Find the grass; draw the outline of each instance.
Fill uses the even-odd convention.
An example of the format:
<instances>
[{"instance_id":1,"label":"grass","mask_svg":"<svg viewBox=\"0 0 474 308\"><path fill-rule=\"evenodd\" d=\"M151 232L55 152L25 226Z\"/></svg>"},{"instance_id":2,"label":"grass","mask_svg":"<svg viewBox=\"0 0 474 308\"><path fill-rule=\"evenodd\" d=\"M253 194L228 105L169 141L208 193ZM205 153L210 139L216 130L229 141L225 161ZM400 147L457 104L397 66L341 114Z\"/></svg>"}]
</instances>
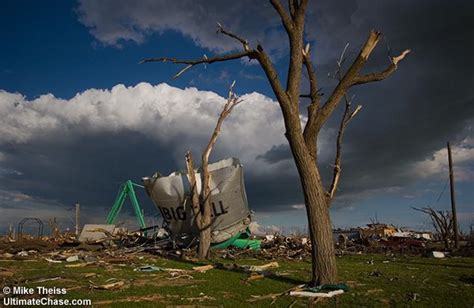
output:
<instances>
[{"instance_id":1,"label":"grass","mask_svg":"<svg viewBox=\"0 0 474 308\"><path fill-rule=\"evenodd\" d=\"M87 267L67 268L65 263L57 264L49 263L43 260L27 261L0 261L0 268L12 271L14 275L3 280L3 284L10 286L16 285L30 287L43 286L47 287L68 288L67 295L57 295L56 298L90 298L95 306L130 307L163 307L177 305L193 305L235 307L267 307L272 303L272 299L249 302L253 295L263 295L282 292L309 279L311 264L305 261L293 262L279 260L280 267L273 270L278 276L247 282L245 273L218 269L213 269L203 273L189 272L193 279L186 277L169 280L171 274L164 272L136 272L132 270L140 265L151 264L162 267L192 270L193 264L167 260L147 255L133 260L133 264L95 264ZM318 301L317 306L364 307L407 306L436 307L473 307L474 303L473 281L474 277L474 258L462 258L433 259L418 257L388 257L377 255L353 255L338 258L339 279L351 287L350 291L334 298ZM280 296L274 302L274 307L302 307L311 304L307 299L287 296ZM91 283L98 285L114 281L126 281L125 287L117 290L99 290L90 288ZM237 260L237 264L262 264L266 262L252 259ZM62 277L54 281L36 282L40 279ZM230 261L214 260L225 263Z\"/></svg>"}]
</instances>

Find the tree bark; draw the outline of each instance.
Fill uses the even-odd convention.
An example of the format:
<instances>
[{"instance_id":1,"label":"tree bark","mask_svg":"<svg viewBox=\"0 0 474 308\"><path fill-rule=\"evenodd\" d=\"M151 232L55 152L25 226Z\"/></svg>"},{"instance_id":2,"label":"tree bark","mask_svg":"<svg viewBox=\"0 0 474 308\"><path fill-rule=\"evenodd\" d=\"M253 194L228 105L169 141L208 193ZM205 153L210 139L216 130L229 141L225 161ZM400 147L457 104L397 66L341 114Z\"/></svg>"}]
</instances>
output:
<instances>
[{"instance_id":1,"label":"tree bark","mask_svg":"<svg viewBox=\"0 0 474 308\"><path fill-rule=\"evenodd\" d=\"M311 285L330 284L337 282L337 272L335 252L333 240L332 229L328 204L329 200L326 196L326 192L318 170L316 161L307 148L304 142L302 134L294 136L292 133L288 139L299 175L303 191L307 215L309 234L312 245L312 276Z\"/></svg>"},{"instance_id":2,"label":"tree bark","mask_svg":"<svg viewBox=\"0 0 474 308\"><path fill-rule=\"evenodd\" d=\"M208 227L201 230L200 231L199 240L198 255L198 259L203 260L208 258L209 256L210 247L211 243L211 229L212 228ZM209 221L204 223L209 225L211 221L210 222L210 218ZM203 221L205 220L204 218Z\"/></svg>"}]
</instances>

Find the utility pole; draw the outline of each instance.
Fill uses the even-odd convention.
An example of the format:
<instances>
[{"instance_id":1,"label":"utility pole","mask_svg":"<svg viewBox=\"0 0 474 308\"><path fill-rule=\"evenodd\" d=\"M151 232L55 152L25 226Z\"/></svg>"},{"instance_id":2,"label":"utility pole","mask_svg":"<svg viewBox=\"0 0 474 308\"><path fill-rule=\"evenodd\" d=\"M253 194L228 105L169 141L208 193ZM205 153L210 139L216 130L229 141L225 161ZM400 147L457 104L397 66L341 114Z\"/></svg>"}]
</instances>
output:
<instances>
[{"instance_id":1,"label":"utility pole","mask_svg":"<svg viewBox=\"0 0 474 308\"><path fill-rule=\"evenodd\" d=\"M75 232L76 236L79 236L80 222L80 205L81 204L77 203L75 205Z\"/></svg>"},{"instance_id":2,"label":"utility pole","mask_svg":"<svg viewBox=\"0 0 474 308\"><path fill-rule=\"evenodd\" d=\"M455 247L457 249L459 248L458 229L457 221L456 208L455 196L454 183L454 179L452 161L452 157L450 144L451 143L447 142L448 155L449 169L450 184L451 200L453 223Z\"/></svg>"}]
</instances>

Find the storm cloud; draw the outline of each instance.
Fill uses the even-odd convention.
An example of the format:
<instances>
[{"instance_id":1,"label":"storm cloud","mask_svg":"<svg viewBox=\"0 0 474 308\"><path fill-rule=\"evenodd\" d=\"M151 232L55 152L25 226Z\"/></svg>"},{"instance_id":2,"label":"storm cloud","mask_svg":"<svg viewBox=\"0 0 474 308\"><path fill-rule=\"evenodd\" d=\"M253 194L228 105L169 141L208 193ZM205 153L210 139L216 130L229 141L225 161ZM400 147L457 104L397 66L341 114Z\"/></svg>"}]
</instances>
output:
<instances>
[{"instance_id":1,"label":"storm cloud","mask_svg":"<svg viewBox=\"0 0 474 308\"><path fill-rule=\"evenodd\" d=\"M335 63L346 43L350 43L348 51L350 61L372 28L384 32L384 37L366 67L366 71L381 70L388 64L388 56L397 54L407 47L413 51L392 77L379 83L361 86L350 91L355 97L355 103L364 105L363 110L351 124L346 135L344 150L344 175L341 190L353 192L371 187L393 186L406 178L407 168L417 162L427 159L444 147L447 140L459 143L472 134L474 111L472 41L468 38L474 36L474 27L471 13L474 7L470 1L392 1L376 2L363 0L355 1L314 1L309 4L305 39L312 43L314 60L319 73L321 90L327 96L335 85L335 81L325 76L335 70ZM166 7L155 1L150 1L153 5L132 5L132 1L95 1L81 0L78 10L80 19L97 39L105 44L116 44L128 40L140 43L147 39L148 34L170 30L177 31L193 39L197 45L216 52L229 51L239 47L224 37L211 34L215 27L214 22L223 22L228 29L249 39L252 44L257 41L270 44L269 49L279 65L285 66L285 61L279 57L287 52L286 36L279 25L278 16L267 2L242 1L227 3L224 8L222 1L194 1L185 6L183 2ZM274 162L276 158L284 161L290 159L288 148L284 144L276 145L261 157L261 161ZM322 149L322 169L329 175L329 167L334 146ZM337 115L327 124L326 133L335 135L337 126ZM250 12L258 14L250 19Z\"/></svg>"},{"instance_id":2,"label":"storm cloud","mask_svg":"<svg viewBox=\"0 0 474 308\"><path fill-rule=\"evenodd\" d=\"M370 195L399 192L412 183L444 181L446 170L445 147L447 139L452 142L459 181L473 182L474 145L473 136L474 117L473 66L473 3L469 1L330 1L312 1L308 9L306 39L310 44L324 98L329 95L336 82L326 75L334 71L335 61L348 41L348 63L355 55L372 28L380 30L385 34L366 67L366 72L383 69L388 63L388 57L410 47L412 52L388 80L351 89L355 104L362 104L363 108L347 129L343 149L343 172L336 207L361 202ZM118 85L111 89L89 89L66 101L49 94L31 100L18 93L0 92L0 113L4 116L0 125L0 186L14 195L29 195L37 203L71 204L78 201L104 210L109 207L120 183L129 178L139 182L140 177L158 171L165 174L184 167L183 153L189 148L198 154L207 140L225 99L214 93L191 88L180 89L164 84L155 85L141 83L131 87ZM280 71L285 72L288 46L277 15L267 1L100 1L80 0L76 9L78 19L105 48L122 48L131 42L139 45L168 31L178 32L212 54L232 51L241 47L230 39L215 33L217 22L248 39L252 45L260 42L270 53ZM283 132L284 128L278 105L273 98L256 93L243 95L245 102L237 108L225 124L213 158L239 157L244 164L249 201L255 210L277 211L294 208L302 203L301 188ZM320 166L325 179L330 178L340 109L324 128L320 140ZM247 77L261 80L263 74Z\"/></svg>"}]
</instances>

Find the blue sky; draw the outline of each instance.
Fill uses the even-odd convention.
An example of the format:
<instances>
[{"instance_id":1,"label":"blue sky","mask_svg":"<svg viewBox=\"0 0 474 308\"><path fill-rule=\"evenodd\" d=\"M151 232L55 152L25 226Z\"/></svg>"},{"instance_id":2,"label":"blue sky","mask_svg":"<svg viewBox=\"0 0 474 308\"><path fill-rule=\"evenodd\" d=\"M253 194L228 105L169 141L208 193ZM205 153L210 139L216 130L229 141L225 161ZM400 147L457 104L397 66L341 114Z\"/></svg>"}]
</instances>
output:
<instances>
[{"instance_id":1,"label":"blue sky","mask_svg":"<svg viewBox=\"0 0 474 308\"><path fill-rule=\"evenodd\" d=\"M167 54L187 58L192 58L210 51L197 47L192 40L172 30L150 35L144 43L122 42L121 47L105 46L90 35L88 28L78 21L77 4L73 1L48 1L41 3L30 1L5 1L2 5L1 35L7 43L2 50L0 83L5 91L19 92L31 98L47 93L52 93L57 97L68 99L78 93L90 88L110 88L117 84L134 85L144 80L153 84L167 82L179 87L189 86L192 79L200 89L225 93L226 84L232 81L230 76L238 76L240 72L249 74L260 69L257 67L244 67L237 65L214 65L198 72L194 72L172 82L171 77L177 70L173 66L137 65L142 58L161 54ZM245 93L257 90L267 95L272 95L263 79L250 80L244 78L239 81L239 91ZM220 76L224 70L225 77L215 86L213 80L198 77L201 75Z\"/></svg>"},{"instance_id":2,"label":"blue sky","mask_svg":"<svg viewBox=\"0 0 474 308\"><path fill-rule=\"evenodd\" d=\"M0 33L3 43L0 53L0 111L4 119L0 127L0 207L3 229L7 222L18 221L32 210L44 219L56 214L65 226L70 225L70 210L75 202L83 204L86 220L98 222L104 220L120 183L129 178L137 180L156 171L167 173L184 167L183 153L188 147L197 152L203 147L230 83L237 80L236 90L247 102L230 117L213 159L237 155L244 163L249 200L259 224L290 228L306 226L298 178L282 133L282 121L271 90L259 66L245 60L194 68L175 81L170 79L179 68L170 64L137 64L142 58L157 56L172 56L185 59L229 52L239 47L215 32L215 22L222 22L254 44L259 41L269 52L280 74L285 74L288 46L277 16L265 2L257 3L253 13L251 4L204 1L144 1L138 4L133 1L1 1ZM429 228L429 220L410 208L431 205L442 210L449 207L449 188L444 188L447 178L445 144L448 139L453 143L459 218L464 231L473 223L474 144L472 131L474 116L471 64L472 44L472 22L467 13L472 5L462 1L450 6L440 1L389 1L371 6L368 1L322 1L308 10L307 39L315 48L314 59L324 94L330 92L335 82L327 77L346 42L350 42L349 55L353 56L371 28L377 27L387 35L367 69L379 69L386 65L387 44L394 53L411 47L412 53L391 79L352 91L364 108L348 129L344 146L342 183L332 210L333 223L337 228L366 224L377 215L379 221L417 228ZM330 175L337 119L333 119L325 128L320 139L322 174ZM139 197L151 220L159 215L144 193ZM154 110L161 115L153 118L151 113L143 110ZM129 211L122 219L132 219ZM251 13L259 15L249 20Z\"/></svg>"}]
</instances>

